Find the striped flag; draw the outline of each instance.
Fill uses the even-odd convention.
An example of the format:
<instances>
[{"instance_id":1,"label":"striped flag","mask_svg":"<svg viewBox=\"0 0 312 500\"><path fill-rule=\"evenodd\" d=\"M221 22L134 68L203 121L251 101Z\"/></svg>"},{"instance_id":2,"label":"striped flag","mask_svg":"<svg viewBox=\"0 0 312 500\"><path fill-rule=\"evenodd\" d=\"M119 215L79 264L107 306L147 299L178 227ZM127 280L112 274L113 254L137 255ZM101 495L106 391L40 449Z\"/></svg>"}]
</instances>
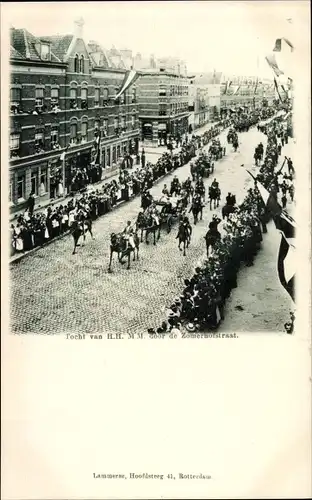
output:
<instances>
[{"instance_id":1,"label":"striped flag","mask_svg":"<svg viewBox=\"0 0 312 500\"><path fill-rule=\"evenodd\" d=\"M232 81L228 80L225 87L224 95L227 95L230 85L231 87Z\"/></svg>"},{"instance_id":2,"label":"striped flag","mask_svg":"<svg viewBox=\"0 0 312 500\"><path fill-rule=\"evenodd\" d=\"M282 100L278 87L278 84L276 78L274 78L274 83L275 89L278 95L280 101L283 102L283 98Z\"/></svg>"},{"instance_id":3,"label":"striped flag","mask_svg":"<svg viewBox=\"0 0 312 500\"><path fill-rule=\"evenodd\" d=\"M261 183L257 182L257 188L259 191L267 210L272 214L276 229L282 234L277 261L277 267L279 279L282 285L291 297L294 302L295 300L295 293L294 286L295 282L296 260L295 244L294 243L296 224L293 218L284 210L280 206L273 194L268 191ZM256 180L252 173L247 170L248 173Z\"/></svg>"},{"instance_id":4,"label":"striped flag","mask_svg":"<svg viewBox=\"0 0 312 500\"><path fill-rule=\"evenodd\" d=\"M285 73L280 69L276 60L275 54L272 54L265 57L265 58L267 62L273 71L276 76L278 77L281 75Z\"/></svg>"},{"instance_id":5,"label":"striped flag","mask_svg":"<svg viewBox=\"0 0 312 500\"><path fill-rule=\"evenodd\" d=\"M242 85L237 85L239 86L236 86L234 91L233 94L234 95L236 95L238 92L241 86Z\"/></svg>"},{"instance_id":6,"label":"striped flag","mask_svg":"<svg viewBox=\"0 0 312 500\"><path fill-rule=\"evenodd\" d=\"M281 39L276 39L274 48L273 49L274 52L280 52L285 49L288 50L289 50L289 48L292 53L294 49L294 47L290 41L288 39L284 38L279 38Z\"/></svg>"},{"instance_id":7,"label":"striped flag","mask_svg":"<svg viewBox=\"0 0 312 500\"><path fill-rule=\"evenodd\" d=\"M132 69L127 71L126 71L124 79L121 87L120 90L115 97L115 101L116 100L132 85L133 85L140 75L134 70Z\"/></svg>"}]
</instances>

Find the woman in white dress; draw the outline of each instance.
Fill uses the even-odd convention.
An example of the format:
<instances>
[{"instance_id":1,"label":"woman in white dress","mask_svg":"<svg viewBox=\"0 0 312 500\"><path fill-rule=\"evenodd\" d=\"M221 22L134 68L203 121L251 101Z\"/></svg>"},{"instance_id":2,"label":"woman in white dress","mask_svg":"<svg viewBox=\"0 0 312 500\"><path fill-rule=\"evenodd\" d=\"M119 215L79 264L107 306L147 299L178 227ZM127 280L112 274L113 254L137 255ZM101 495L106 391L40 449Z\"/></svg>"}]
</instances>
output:
<instances>
[{"instance_id":1,"label":"woman in white dress","mask_svg":"<svg viewBox=\"0 0 312 500\"><path fill-rule=\"evenodd\" d=\"M21 228L19 224L18 223L15 229L15 245L16 251L20 252L24 250L24 246L23 241L21 234Z\"/></svg>"},{"instance_id":2,"label":"woman in white dress","mask_svg":"<svg viewBox=\"0 0 312 500\"><path fill-rule=\"evenodd\" d=\"M57 192L57 196L59 197L63 197L64 194L63 181L61 177L58 184Z\"/></svg>"}]
</instances>

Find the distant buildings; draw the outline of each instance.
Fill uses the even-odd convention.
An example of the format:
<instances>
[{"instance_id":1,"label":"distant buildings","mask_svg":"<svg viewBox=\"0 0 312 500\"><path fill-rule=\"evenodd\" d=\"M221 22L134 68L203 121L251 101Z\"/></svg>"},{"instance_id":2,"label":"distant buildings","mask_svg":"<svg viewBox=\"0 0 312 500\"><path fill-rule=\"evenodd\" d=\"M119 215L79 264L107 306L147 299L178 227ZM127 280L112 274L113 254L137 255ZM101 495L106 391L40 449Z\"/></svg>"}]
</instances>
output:
<instances>
[{"instance_id":1,"label":"distant buildings","mask_svg":"<svg viewBox=\"0 0 312 500\"><path fill-rule=\"evenodd\" d=\"M218 72L213 72L211 73L200 73L189 77L189 111L190 109L189 124L194 129L195 129L219 117L220 109L220 90L222 73Z\"/></svg>"},{"instance_id":2,"label":"distant buildings","mask_svg":"<svg viewBox=\"0 0 312 500\"><path fill-rule=\"evenodd\" d=\"M275 98L274 81L255 76L245 76L229 75L223 74L220 91L221 92L220 99L221 115L227 114L229 110L233 110L238 107L253 106L256 108L272 102Z\"/></svg>"},{"instance_id":3,"label":"distant buildings","mask_svg":"<svg viewBox=\"0 0 312 500\"><path fill-rule=\"evenodd\" d=\"M187 76L187 71L185 63L176 58L168 58L156 59L152 56L145 60L139 53L134 57L134 68L140 71L141 75L137 82L138 95L139 115L141 130L141 136L144 144L156 146L166 144L170 136L176 137L188 131L188 90L189 82Z\"/></svg>"}]
</instances>

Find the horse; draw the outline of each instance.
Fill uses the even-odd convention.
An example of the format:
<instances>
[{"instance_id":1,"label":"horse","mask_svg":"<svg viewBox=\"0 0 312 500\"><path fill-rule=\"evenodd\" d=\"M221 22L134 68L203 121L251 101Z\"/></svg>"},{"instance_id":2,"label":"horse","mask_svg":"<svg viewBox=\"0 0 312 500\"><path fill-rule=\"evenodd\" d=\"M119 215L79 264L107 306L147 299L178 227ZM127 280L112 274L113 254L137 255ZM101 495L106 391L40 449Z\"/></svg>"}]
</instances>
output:
<instances>
[{"instance_id":1,"label":"horse","mask_svg":"<svg viewBox=\"0 0 312 500\"><path fill-rule=\"evenodd\" d=\"M216 207L219 207L219 203L221 198L221 191L219 188L219 187L214 186L210 186L209 189L209 194L210 210L212 210L212 199L214 202L214 209L216 209Z\"/></svg>"},{"instance_id":2,"label":"horse","mask_svg":"<svg viewBox=\"0 0 312 500\"><path fill-rule=\"evenodd\" d=\"M227 218L228 220L229 215L235 212L236 211L236 207L232 205L228 205L223 206L221 211L222 213L222 217L223 219Z\"/></svg>"},{"instance_id":3,"label":"horse","mask_svg":"<svg viewBox=\"0 0 312 500\"><path fill-rule=\"evenodd\" d=\"M209 229L204 237L206 241L206 245L207 257L209 256L209 248L211 247L213 248L217 241L220 241L221 237L221 235L217 229L216 228L213 228Z\"/></svg>"},{"instance_id":4,"label":"horse","mask_svg":"<svg viewBox=\"0 0 312 500\"><path fill-rule=\"evenodd\" d=\"M89 232L93 240L95 239L92 232L92 219L85 219L81 220L75 220L71 226L70 231L73 237L74 241L74 248L72 254L74 255L76 252L76 247L81 245L77 243L82 235L83 237L83 244L85 243L86 237L86 233Z\"/></svg>"},{"instance_id":5,"label":"horse","mask_svg":"<svg viewBox=\"0 0 312 500\"><path fill-rule=\"evenodd\" d=\"M111 233L110 254L110 259L108 271L111 272L111 268L113 253L118 253L118 261L122 264L124 264L123 258L128 256L128 264L127 269L130 269L130 256L133 251L133 261L136 260L135 254L135 250L137 252L137 261L139 258L139 247L140 241L138 235L135 233L133 237L135 246L135 248L131 247L126 239L122 233L117 233L119 234Z\"/></svg>"},{"instance_id":6,"label":"horse","mask_svg":"<svg viewBox=\"0 0 312 500\"><path fill-rule=\"evenodd\" d=\"M238 148L238 144L239 146L237 138L234 138L232 144L235 152L236 152Z\"/></svg>"},{"instance_id":7,"label":"horse","mask_svg":"<svg viewBox=\"0 0 312 500\"><path fill-rule=\"evenodd\" d=\"M180 251L182 251L181 247L181 243L183 243L183 256L186 256L186 249L189 246L191 238L192 230L191 226L181 222L179 226L178 234L176 238L177 239L179 240L179 244L178 247Z\"/></svg>"},{"instance_id":8,"label":"horse","mask_svg":"<svg viewBox=\"0 0 312 500\"><path fill-rule=\"evenodd\" d=\"M187 198L187 202L189 202L190 198L193 197L194 191L194 189L192 185L191 180L187 180L182 183L182 192L184 192L185 193Z\"/></svg>"},{"instance_id":9,"label":"horse","mask_svg":"<svg viewBox=\"0 0 312 500\"><path fill-rule=\"evenodd\" d=\"M203 214L203 206L201 198L199 195L195 195L193 199L191 207L189 211L193 213L194 221L194 225L196 225L198 221L198 216L200 213L200 220L202 220Z\"/></svg>"},{"instance_id":10,"label":"horse","mask_svg":"<svg viewBox=\"0 0 312 500\"><path fill-rule=\"evenodd\" d=\"M160 222L157 224L154 217L149 213L145 212L146 213L140 212L137 219L136 224L137 228L141 230L141 242L143 242L143 231L145 231L145 240L146 244L149 244L148 237L149 233L153 233L153 244L156 245L156 232L158 232L157 236L157 240L161 239L160 238Z\"/></svg>"},{"instance_id":11,"label":"horse","mask_svg":"<svg viewBox=\"0 0 312 500\"><path fill-rule=\"evenodd\" d=\"M205 201L205 187L203 183L198 184L198 182L195 187L194 194L194 196L199 195L203 201L204 203Z\"/></svg>"}]
</instances>

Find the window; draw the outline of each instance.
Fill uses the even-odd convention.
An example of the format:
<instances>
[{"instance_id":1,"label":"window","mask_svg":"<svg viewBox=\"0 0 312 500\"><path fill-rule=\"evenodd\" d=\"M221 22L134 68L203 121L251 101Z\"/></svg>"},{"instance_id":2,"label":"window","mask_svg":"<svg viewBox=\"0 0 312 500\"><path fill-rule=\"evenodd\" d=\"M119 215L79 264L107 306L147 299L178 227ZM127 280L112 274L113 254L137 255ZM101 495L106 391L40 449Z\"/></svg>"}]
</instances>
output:
<instances>
[{"instance_id":1,"label":"window","mask_svg":"<svg viewBox=\"0 0 312 500\"><path fill-rule=\"evenodd\" d=\"M56 148L54 147L58 145L58 129L55 127L54 126L51 130L51 145L54 150Z\"/></svg>"},{"instance_id":2,"label":"window","mask_svg":"<svg viewBox=\"0 0 312 500\"><path fill-rule=\"evenodd\" d=\"M43 105L44 97L44 89L42 88L36 88L35 93L35 97L36 107L40 109L42 109Z\"/></svg>"},{"instance_id":3,"label":"window","mask_svg":"<svg viewBox=\"0 0 312 500\"><path fill-rule=\"evenodd\" d=\"M132 87L131 92L131 101L132 103L136 103L136 88Z\"/></svg>"},{"instance_id":4,"label":"window","mask_svg":"<svg viewBox=\"0 0 312 500\"><path fill-rule=\"evenodd\" d=\"M70 91L70 108L72 109L76 109L77 107L77 89L75 88L71 88Z\"/></svg>"},{"instance_id":5,"label":"window","mask_svg":"<svg viewBox=\"0 0 312 500\"><path fill-rule=\"evenodd\" d=\"M21 98L21 89L17 88L11 88L10 93L10 107L11 113L18 114L16 113L20 112Z\"/></svg>"},{"instance_id":6,"label":"window","mask_svg":"<svg viewBox=\"0 0 312 500\"><path fill-rule=\"evenodd\" d=\"M105 119L103 121L103 136L106 137L108 133L108 121L109 120Z\"/></svg>"},{"instance_id":7,"label":"window","mask_svg":"<svg viewBox=\"0 0 312 500\"><path fill-rule=\"evenodd\" d=\"M97 132L100 128L100 122L99 120L95 120L94 125L95 132L96 130Z\"/></svg>"},{"instance_id":8,"label":"window","mask_svg":"<svg viewBox=\"0 0 312 500\"><path fill-rule=\"evenodd\" d=\"M41 59L46 60L50 60L50 48L49 44L41 44Z\"/></svg>"},{"instance_id":9,"label":"window","mask_svg":"<svg viewBox=\"0 0 312 500\"><path fill-rule=\"evenodd\" d=\"M98 107L100 103L100 89L96 88L95 91L94 106Z\"/></svg>"},{"instance_id":10,"label":"window","mask_svg":"<svg viewBox=\"0 0 312 500\"><path fill-rule=\"evenodd\" d=\"M10 150L18 150L20 146L20 135L18 134L11 134L10 137Z\"/></svg>"},{"instance_id":11,"label":"window","mask_svg":"<svg viewBox=\"0 0 312 500\"><path fill-rule=\"evenodd\" d=\"M40 181L40 196L41 196L46 193L47 193L48 189L47 182L47 170L46 168L42 168L41 170Z\"/></svg>"},{"instance_id":12,"label":"window","mask_svg":"<svg viewBox=\"0 0 312 500\"><path fill-rule=\"evenodd\" d=\"M103 104L104 106L108 104L109 95L108 91L109 90L105 88L103 91Z\"/></svg>"},{"instance_id":13,"label":"window","mask_svg":"<svg viewBox=\"0 0 312 500\"><path fill-rule=\"evenodd\" d=\"M159 115L161 116L165 116L167 111L167 107L166 104L160 104L159 111Z\"/></svg>"},{"instance_id":14,"label":"window","mask_svg":"<svg viewBox=\"0 0 312 500\"><path fill-rule=\"evenodd\" d=\"M81 136L82 142L87 142L88 136L88 124L85 122L84 121L81 125Z\"/></svg>"},{"instance_id":15,"label":"window","mask_svg":"<svg viewBox=\"0 0 312 500\"><path fill-rule=\"evenodd\" d=\"M38 195L38 170L35 170L31 172L31 191L36 195Z\"/></svg>"},{"instance_id":16,"label":"window","mask_svg":"<svg viewBox=\"0 0 312 500\"><path fill-rule=\"evenodd\" d=\"M22 174L20 173L17 178L17 194L18 200L22 200L25 199L25 175L23 172Z\"/></svg>"},{"instance_id":17,"label":"window","mask_svg":"<svg viewBox=\"0 0 312 500\"><path fill-rule=\"evenodd\" d=\"M126 104L125 103L125 95L124 93L119 97L119 101L120 105Z\"/></svg>"},{"instance_id":18,"label":"window","mask_svg":"<svg viewBox=\"0 0 312 500\"><path fill-rule=\"evenodd\" d=\"M44 133L39 131L35 133L35 152L36 154L41 153L44 149Z\"/></svg>"},{"instance_id":19,"label":"window","mask_svg":"<svg viewBox=\"0 0 312 500\"><path fill-rule=\"evenodd\" d=\"M84 58L84 57L85 56L81 55L80 60L80 69L79 67L80 73L84 73L84 68L85 66L84 61L85 63Z\"/></svg>"},{"instance_id":20,"label":"window","mask_svg":"<svg viewBox=\"0 0 312 500\"><path fill-rule=\"evenodd\" d=\"M159 90L159 96L163 97L161 96L164 96L165 97L167 92L166 90L166 86L164 85L160 85Z\"/></svg>"},{"instance_id":21,"label":"window","mask_svg":"<svg viewBox=\"0 0 312 500\"><path fill-rule=\"evenodd\" d=\"M74 72L77 73L79 72L79 59L78 55L76 55L74 61Z\"/></svg>"},{"instance_id":22,"label":"window","mask_svg":"<svg viewBox=\"0 0 312 500\"><path fill-rule=\"evenodd\" d=\"M78 124L74 123L70 125L70 140L71 144L76 144L77 140L77 125Z\"/></svg>"},{"instance_id":23,"label":"window","mask_svg":"<svg viewBox=\"0 0 312 500\"><path fill-rule=\"evenodd\" d=\"M131 117L131 125L134 130L135 127L135 117L134 113Z\"/></svg>"},{"instance_id":24,"label":"window","mask_svg":"<svg viewBox=\"0 0 312 500\"><path fill-rule=\"evenodd\" d=\"M59 89L57 88L52 88L51 91L51 106L52 108L56 106L58 106L59 102Z\"/></svg>"},{"instance_id":25,"label":"window","mask_svg":"<svg viewBox=\"0 0 312 500\"><path fill-rule=\"evenodd\" d=\"M43 139L44 137L42 132L39 132L35 133L35 145L39 145L43 146Z\"/></svg>"},{"instance_id":26,"label":"window","mask_svg":"<svg viewBox=\"0 0 312 500\"><path fill-rule=\"evenodd\" d=\"M125 131L126 127L125 118L123 115L120 120L120 126L122 131Z\"/></svg>"},{"instance_id":27,"label":"window","mask_svg":"<svg viewBox=\"0 0 312 500\"><path fill-rule=\"evenodd\" d=\"M9 187L9 202L12 203L13 203L14 197L13 181L12 177L10 180Z\"/></svg>"},{"instance_id":28,"label":"window","mask_svg":"<svg viewBox=\"0 0 312 500\"><path fill-rule=\"evenodd\" d=\"M88 96L87 90L86 88L82 88L81 91L81 109L86 109L88 108L88 104L87 100Z\"/></svg>"},{"instance_id":29,"label":"window","mask_svg":"<svg viewBox=\"0 0 312 500\"><path fill-rule=\"evenodd\" d=\"M118 118L114 118L114 130L116 135L120 134L119 133L119 123Z\"/></svg>"}]
</instances>

